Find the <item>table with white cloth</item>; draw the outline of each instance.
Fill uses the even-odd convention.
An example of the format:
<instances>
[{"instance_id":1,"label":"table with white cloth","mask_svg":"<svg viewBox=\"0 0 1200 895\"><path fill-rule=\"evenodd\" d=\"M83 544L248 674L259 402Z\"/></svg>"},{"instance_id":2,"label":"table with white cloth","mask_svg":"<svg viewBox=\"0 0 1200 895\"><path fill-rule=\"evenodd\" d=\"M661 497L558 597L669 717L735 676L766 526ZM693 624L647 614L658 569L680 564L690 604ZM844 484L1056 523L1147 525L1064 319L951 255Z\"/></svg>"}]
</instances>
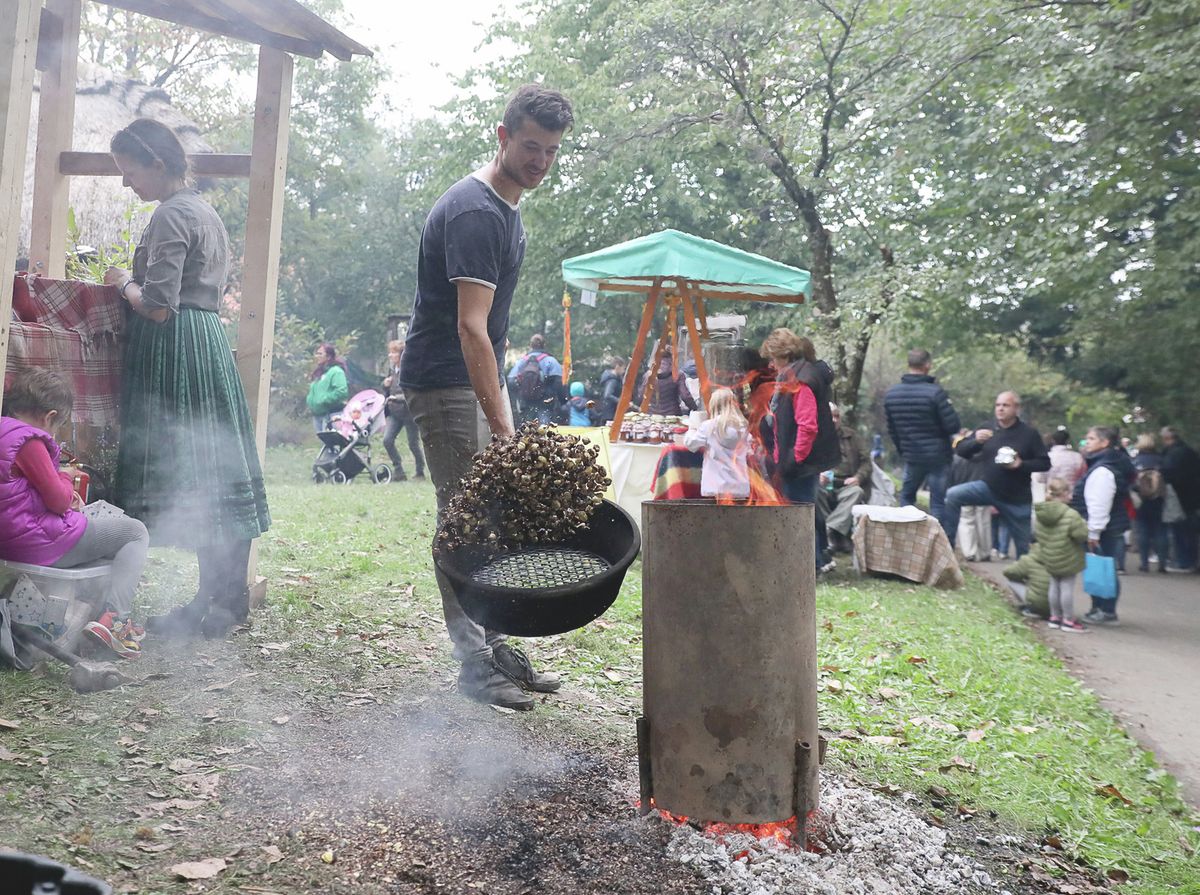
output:
<instances>
[{"instance_id":1,"label":"table with white cloth","mask_svg":"<svg viewBox=\"0 0 1200 895\"><path fill-rule=\"evenodd\" d=\"M915 507L884 507L861 505L853 508L852 512L856 522L853 537L855 567L864 573L897 575L908 580L940 588L952 589L963 585L963 576L945 533L936 519Z\"/></svg>"},{"instance_id":2,"label":"table with white cloth","mask_svg":"<svg viewBox=\"0 0 1200 895\"><path fill-rule=\"evenodd\" d=\"M653 484L662 448L662 444L648 444L617 442L608 445L609 468L617 503L631 515L640 528L641 518L641 502L654 498Z\"/></svg>"}]
</instances>

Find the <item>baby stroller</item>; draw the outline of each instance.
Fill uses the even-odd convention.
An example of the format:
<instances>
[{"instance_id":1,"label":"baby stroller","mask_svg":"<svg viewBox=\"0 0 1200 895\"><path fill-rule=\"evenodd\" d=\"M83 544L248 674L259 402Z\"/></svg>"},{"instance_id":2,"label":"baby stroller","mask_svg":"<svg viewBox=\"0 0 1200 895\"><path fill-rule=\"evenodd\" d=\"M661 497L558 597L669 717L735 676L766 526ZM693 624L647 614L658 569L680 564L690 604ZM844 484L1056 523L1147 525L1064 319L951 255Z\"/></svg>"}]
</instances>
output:
<instances>
[{"instance_id":1,"label":"baby stroller","mask_svg":"<svg viewBox=\"0 0 1200 895\"><path fill-rule=\"evenodd\" d=\"M322 444L322 449L312 467L313 483L331 482L335 484L347 483L365 470L369 470L372 481L376 483L389 483L392 478L392 468L386 463L372 465L370 437L383 426L386 398L376 390L367 389L357 393L348 401L341 413L333 417L328 428L317 435Z\"/></svg>"}]
</instances>

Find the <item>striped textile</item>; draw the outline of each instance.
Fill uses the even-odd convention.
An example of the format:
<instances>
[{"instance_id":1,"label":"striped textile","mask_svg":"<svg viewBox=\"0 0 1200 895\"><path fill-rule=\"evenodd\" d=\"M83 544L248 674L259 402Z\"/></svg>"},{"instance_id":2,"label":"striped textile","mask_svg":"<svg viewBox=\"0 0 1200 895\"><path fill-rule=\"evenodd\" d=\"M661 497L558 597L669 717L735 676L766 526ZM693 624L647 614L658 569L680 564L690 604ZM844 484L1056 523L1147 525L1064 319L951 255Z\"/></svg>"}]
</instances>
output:
<instances>
[{"instance_id":1,"label":"striped textile","mask_svg":"<svg viewBox=\"0 0 1200 895\"><path fill-rule=\"evenodd\" d=\"M694 453L679 445L668 444L663 447L659 457L652 486L652 490L655 500L697 499L701 497L701 484L703 457L702 451Z\"/></svg>"},{"instance_id":2,"label":"striped textile","mask_svg":"<svg viewBox=\"0 0 1200 895\"><path fill-rule=\"evenodd\" d=\"M68 376L75 392L74 419L79 424L103 428L117 424L122 361L119 337L124 325L124 304L115 288L101 285L44 278L26 278L18 276L13 288L29 295L22 307L36 313L36 322L12 319L6 373L34 366L52 369Z\"/></svg>"},{"instance_id":3,"label":"striped textile","mask_svg":"<svg viewBox=\"0 0 1200 895\"><path fill-rule=\"evenodd\" d=\"M146 524L154 546L206 547L253 539L270 527L270 516L247 402L218 313L184 306L163 325L136 316L130 319L127 335L126 368L121 399L121 436L117 465L115 503Z\"/></svg>"}]
</instances>

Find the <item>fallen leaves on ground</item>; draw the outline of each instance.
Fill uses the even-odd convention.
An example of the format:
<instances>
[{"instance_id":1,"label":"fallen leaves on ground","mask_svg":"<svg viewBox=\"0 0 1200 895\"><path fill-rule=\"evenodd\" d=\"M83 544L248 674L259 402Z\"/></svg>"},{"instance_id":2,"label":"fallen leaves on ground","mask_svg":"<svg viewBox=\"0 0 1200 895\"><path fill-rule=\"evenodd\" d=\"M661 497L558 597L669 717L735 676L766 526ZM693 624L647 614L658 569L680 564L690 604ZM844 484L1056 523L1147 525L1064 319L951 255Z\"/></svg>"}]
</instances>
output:
<instances>
[{"instance_id":1,"label":"fallen leaves on ground","mask_svg":"<svg viewBox=\"0 0 1200 895\"><path fill-rule=\"evenodd\" d=\"M197 880L210 879L226 869L226 861L221 858L210 858L201 861L193 862L187 862L174 865L170 868L171 872L183 879L190 880Z\"/></svg>"},{"instance_id":2,"label":"fallen leaves on ground","mask_svg":"<svg viewBox=\"0 0 1200 895\"><path fill-rule=\"evenodd\" d=\"M976 743L982 741L990 729L995 726L995 721L988 721L979 728L967 731L964 735L965 739L969 742Z\"/></svg>"},{"instance_id":3,"label":"fallen leaves on ground","mask_svg":"<svg viewBox=\"0 0 1200 895\"><path fill-rule=\"evenodd\" d=\"M972 772L976 769L973 764L958 756L953 756L948 764L939 767L939 770L944 773L955 770L963 770Z\"/></svg>"},{"instance_id":4,"label":"fallen leaves on ground","mask_svg":"<svg viewBox=\"0 0 1200 895\"><path fill-rule=\"evenodd\" d=\"M959 728L955 725L930 716L919 716L908 719L908 723L916 727L933 729L955 734L960 733Z\"/></svg>"},{"instance_id":5,"label":"fallen leaves on ground","mask_svg":"<svg viewBox=\"0 0 1200 895\"><path fill-rule=\"evenodd\" d=\"M1118 799L1126 805L1131 807L1135 804L1128 798L1113 784L1106 784L1096 788L1096 793L1106 797Z\"/></svg>"}]
</instances>

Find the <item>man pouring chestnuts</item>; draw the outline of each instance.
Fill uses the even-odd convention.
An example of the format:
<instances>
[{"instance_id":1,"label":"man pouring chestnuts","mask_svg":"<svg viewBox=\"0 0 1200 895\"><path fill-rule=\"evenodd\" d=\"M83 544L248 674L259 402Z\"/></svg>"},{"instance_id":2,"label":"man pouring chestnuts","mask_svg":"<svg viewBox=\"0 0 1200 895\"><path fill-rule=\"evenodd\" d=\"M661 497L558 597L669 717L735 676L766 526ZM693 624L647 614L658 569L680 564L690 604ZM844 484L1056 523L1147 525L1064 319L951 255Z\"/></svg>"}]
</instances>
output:
<instances>
[{"instance_id":1,"label":"man pouring chestnuts","mask_svg":"<svg viewBox=\"0 0 1200 895\"><path fill-rule=\"evenodd\" d=\"M461 479L471 471L472 457L487 444L491 435L507 438L515 433L502 373L510 310L527 244L518 203L524 191L536 188L545 178L574 119L570 102L558 92L532 84L521 87L509 102L497 131L498 150L489 164L461 179L441 196L427 216L420 241L416 295L399 376L410 411L418 427L436 493L439 517L444 517ZM561 686L558 675L536 671L523 652L509 645L500 634L484 629L465 615L448 581L437 572L445 620L453 645L453 655L462 665L458 680L459 691L477 701L519 710L533 709L531 692L553 692Z\"/></svg>"}]
</instances>

